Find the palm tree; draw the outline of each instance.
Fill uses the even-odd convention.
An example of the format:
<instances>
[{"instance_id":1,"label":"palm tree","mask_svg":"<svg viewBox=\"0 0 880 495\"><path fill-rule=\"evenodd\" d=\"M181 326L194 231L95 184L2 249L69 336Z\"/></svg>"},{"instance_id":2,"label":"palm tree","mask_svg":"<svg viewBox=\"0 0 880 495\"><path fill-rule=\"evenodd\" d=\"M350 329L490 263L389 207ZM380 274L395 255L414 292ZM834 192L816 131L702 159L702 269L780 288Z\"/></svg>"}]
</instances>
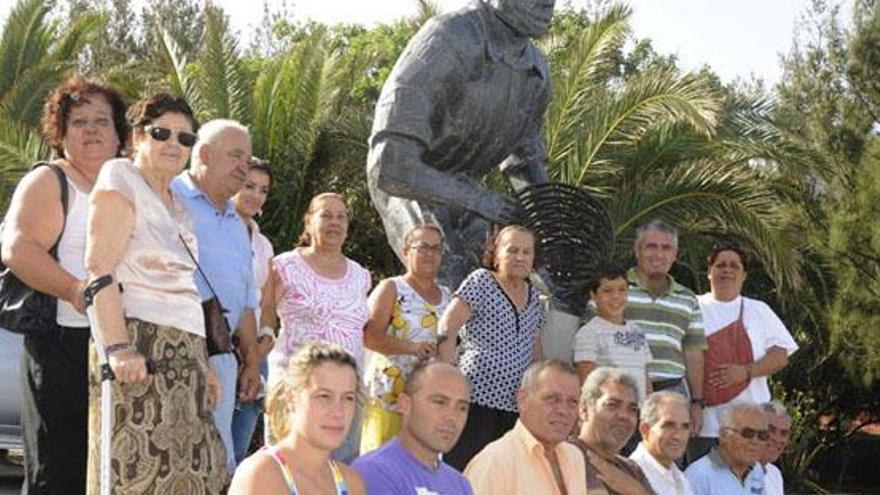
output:
<instances>
[{"instance_id":1,"label":"palm tree","mask_svg":"<svg viewBox=\"0 0 880 495\"><path fill-rule=\"evenodd\" d=\"M601 198L609 210L619 241L618 258L628 258L635 226L660 217L681 228L686 251L704 252L705 238L718 235L736 236L750 245L758 254L778 288L783 289L798 283L800 262L789 239L780 235L784 222L784 198L766 178L776 161L803 157L787 147L779 134L772 132L768 104L763 100L739 101L725 109L724 94L707 74L683 73L667 63L652 64L628 78L619 77L617 65L629 33L630 8L613 4L578 32L552 34L544 43L550 55L554 92L545 124L549 176L561 182L586 187Z\"/></svg>"},{"instance_id":2,"label":"palm tree","mask_svg":"<svg viewBox=\"0 0 880 495\"><path fill-rule=\"evenodd\" d=\"M38 129L43 103L52 90L71 75L76 66L77 56L83 48L101 28L104 17L97 14L82 15L65 30L58 33L56 24L48 21L47 16L55 3L49 0L20 0L13 8L4 26L0 43L0 59L3 69L0 73L0 210L4 211L9 193L18 179L34 161L50 157L51 151L43 142Z\"/></svg>"}]
</instances>

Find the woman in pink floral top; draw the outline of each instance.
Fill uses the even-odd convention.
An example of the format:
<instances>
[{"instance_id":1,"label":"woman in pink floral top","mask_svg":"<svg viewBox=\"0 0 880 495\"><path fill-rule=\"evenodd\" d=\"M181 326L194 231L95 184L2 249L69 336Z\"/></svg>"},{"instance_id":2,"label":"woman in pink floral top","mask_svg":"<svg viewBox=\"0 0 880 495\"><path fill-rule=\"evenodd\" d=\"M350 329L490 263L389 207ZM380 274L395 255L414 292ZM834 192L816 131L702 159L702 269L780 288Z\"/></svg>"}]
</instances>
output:
<instances>
[{"instance_id":1,"label":"woman in pink floral top","mask_svg":"<svg viewBox=\"0 0 880 495\"><path fill-rule=\"evenodd\" d=\"M371 285L370 273L356 262L345 257L342 250L347 234L349 214L344 198L336 193L323 193L312 198L304 218L304 230L297 248L276 256L273 261L273 289L277 315L281 321L281 329L275 347L269 355L269 384L274 383L284 372L291 356L306 343L320 341L338 345L354 356L361 370L363 366L364 326L368 318L367 295ZM335 458L346 461L349 456L357 454L356 448L347 439L342 452L336 452ZM349 435L359 435L359 428L354 424Z\"/></svg>"}]
</instances>

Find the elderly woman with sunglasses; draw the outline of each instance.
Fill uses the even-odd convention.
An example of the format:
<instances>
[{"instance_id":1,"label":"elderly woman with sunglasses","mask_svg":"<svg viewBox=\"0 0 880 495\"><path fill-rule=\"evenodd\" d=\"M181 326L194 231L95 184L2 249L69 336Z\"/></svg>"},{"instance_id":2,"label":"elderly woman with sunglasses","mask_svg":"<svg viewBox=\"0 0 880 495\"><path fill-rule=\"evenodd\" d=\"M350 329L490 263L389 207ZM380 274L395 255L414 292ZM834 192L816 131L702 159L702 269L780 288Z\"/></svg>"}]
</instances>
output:
<instances>
[{"instance_id":1,"label":"elderly woman with sunglasses","mask_svg":"<svg viewBox=\"0 0 880 495\"><path fill-rule=\"evenodd\" d=\"M168 185L188 161L198 125L186 101L161 93L142 99L129 111L133 150L132 158L109 161L99 175L91 199L86 257L89 282L85 291L96 349L93 353L88 493L97 494L107 482L111 493L165 493L220 494L228 480L225 451L211 414L212 403L216 403L218 387L208 360L201 300L194 282L195 263L186 250L198 251L185 209ZM110 387L101 388L99 362L106 362L115 378ZM97 417L103 401L110 402L110 415ZM148 360L154 364L153 374L148 374ZM110 442L102 443L104 435L111 435Z\"/></svg>"},{"instance_id":2,"label":"elderly woman with sunglasses","mask_svg":"<svg viewBox=\"0 0 880 495\"><path fill-rule=\"evenodd\" d=\"M51 313L52 327L25 334L21 379L25 477L23 493L84 493L86 482L88 395L88 346L90 334L80 289L86 272L83 264L89 196L98 175L106 161L116 157L125 146L127 135L126 104L119 92L76 74L54 91L45 105L42 121L44 135L58 158L51 165L66 178L67 204L62 206L60 180L49 166L37 167L22 179L12 198L2 231L2 260L26 285L54 297L57 304L45 310ZM58 253L53 257L53 244Z\"/></svg>"},{"instance_id":3,"label":"elderly woman with sunglasses","mask_svg":"<svg viewBox=\"0 0 880 495\"><path fill-rule=\"evenodd\" d=\"M719 410L724 404L741 402L762 403L771 400L768 378L786 366L788 357L799 348L783 323L771 308L764 302L743 296L742 291L747 275L748 257L746 251L735 243L719 242L711 248L707 257L710 292L698 296L708 345L704 391L705 408L703 412L703 424L698 436L690 440L687 454L689 463L705 454L713 445L717 445L719 432Z\"/></svg>"},{"instance_id":4,"label":"elderly woman with sunglasses","mask_svg":"<svg viewBox=\"0 0 880 495\"><path fill-rule=\"evenodd\" d=\"M437 323L450 301L450 290L438 284L437 277L442 263L444 243L441 227L433 224L423 224L415 227L406 235L401 255L406 270L404 274L381 281L369 297L369 317L364 334L365 346L379 354L373 354L366 376L369 392L363 418L360 449L362 454L377 448L397 434L401 418L397 404L397 396L402 391L410 371L418 359L425 359L437 355Z\"/></svg>"}]
</instances>

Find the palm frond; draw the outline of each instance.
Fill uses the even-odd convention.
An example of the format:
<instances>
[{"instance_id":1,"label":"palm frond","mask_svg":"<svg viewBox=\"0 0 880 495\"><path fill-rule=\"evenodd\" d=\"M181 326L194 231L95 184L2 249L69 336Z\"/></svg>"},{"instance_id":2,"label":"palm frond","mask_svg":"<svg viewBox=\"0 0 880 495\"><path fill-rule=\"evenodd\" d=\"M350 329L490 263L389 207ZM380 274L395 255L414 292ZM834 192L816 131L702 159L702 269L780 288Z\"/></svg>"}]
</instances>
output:
<instances>
[{"instance_id":1,"label":"palm frond","mask_svg":"<svg viewBox=\"0 0 880 495\"><path fill-rule=\"evenodd\" d=\"M202 118L229 118L244 122L251 120L250 103L250 84L238 53L238 42L229 32L228 23L221 8L209 5L206 9L206 17L205 32L196 71L203 112L207 113Z\"/></svg>"},{"instance_id":2,"label":"palm frond","mask_svg":"<svg viewBox=\"0 0 880 495\"><path fill-rule=\"evenodd\" d=\"M64 32L57 38L53 40L52 46L50 52L51 58L55 61L63 63L76 60L83 48L101 34L102 28L107 21L108 16L103 13L88 12L75 18Z\"/></svg>"},{"instance_id":3,"label":"palm frond","mask_svg":"<svg viewBox=\"0 0 880 495\"><path fill-rule=\"evenodd\" d=\"M672 126L684 125L696 132L708 137L715 132L716 118L720 108L720 100L704 77L691 74L680 76L674 68L663 66L655 66L633 77L620 92L605 91L590 101L592 111L584 114L582 125L583 133L579 138L585 142L584 151L577 157L578 161L569 161L560 165L568 169L562 176L574 179L573 183L583 183L591 166L613 147L630 148L651 132Z\"/></svg>"},{"instance_id":4,"label":"palm frond","mask_svg":"<svg viewBox=\"0 0 880 495\"><path fill-rule=\"evenodd\" d=\"M3 181L15 182L27 171L29 166L36 161L49 158L51 154L50 148L46 145L38 131L19 122L4 116L0 116L0 176Z\"/></svg>"},{"instance_id":5,"label":"palm frond","mask_svg":"<svg viewBox=\"0 0 880 495\"><path fill-rule=\"evenodd\" d=\"M799 280L800 261L791 249L791 244L780 233L786 218L778 195L762 181L758 172L740 163L720 163L707 158L683 164L665 174L646 172L635 180L623 183L610 200L609 207L619 239L630 239L635 226L653 218L663 218L682 229L685 236L692 234L734 235L748 243L756 252L780 290L794 286Z\"/></svg>"},{"instance_id":6,"label":"palm frond","mask_svg":"<svg viewBox=\"0 0 880 495\"><path fill-rule=\"evenodd\" d=\"M52 0L20 0L11 11L4 26L2 40L0 40L0 63L2 67L0 74L0 95L4 95L14 83L16 79L30 67L41 62L48 52L51 41L51 31L45 22L46 17L54 5Z\"/></svg>"},{"instance_id":7,"label":"palm frond","mask_svg":"<svg viewBox=\"0 0 880 495\"><path fill-rule=\"evenodd\" d=\"M201 119L203 113L201 103L201 99L196 82L188 67L189 62L185 54L167 31L160 27L156 27L159 35L158 51L159 67L171 93L186 99L189 104Z\"/></svg>"},{"instance_id":8,"label":"palm frond","mask_svg":"<svg viewBox=\"0 0 880 495\"><path fill-rule=\"evenodd\" d=\"M55 62L47 61L40 65L30 67L18 77L4 95L0 99L0 113L25 125L36 127L39 123L44 102L53 89L63 82L75 68L75 62Z\"/></svg>"},{"instance_id":9,"label":"palm frond","mask_svg":"<svg viewBox=\"0 0 880 495\"><path fill-rule=\"evenodd\" d=\"M577 135L583 115L591 110L588 104L593 93L604 88L609 74L620 50L630 32L629 19L632 11L628 6L614 5L605 15L594 22L577 38L571 42L559 41L562 53L553 53L554 48L550 47L554 62L552 73L553 85L553 97L548 109L544 127L545 141L549 156L552 162L564 161L578 141L570 137Z\"/></svg>"},{"instance_id":10,"label":"palm frond","mask_svg":"<svg viewBox=\"0 0 880 495\"><path fill-rule=\"evenodd\" d=\"M319 138L330 113L332 97L337 93L330 82L337 56L329 51L326 30L318 29L296 44L277 65L270 64L258 79L255 95L254 133L258 136L254 145L276 166L276 183L295 189L274 195L268 210L272 212L265 221L268 229L276 233L276 242L288 243L300 227L289 219L301 214L311 195L319 164L315 156Z\"/></svg>"}]
</instances>

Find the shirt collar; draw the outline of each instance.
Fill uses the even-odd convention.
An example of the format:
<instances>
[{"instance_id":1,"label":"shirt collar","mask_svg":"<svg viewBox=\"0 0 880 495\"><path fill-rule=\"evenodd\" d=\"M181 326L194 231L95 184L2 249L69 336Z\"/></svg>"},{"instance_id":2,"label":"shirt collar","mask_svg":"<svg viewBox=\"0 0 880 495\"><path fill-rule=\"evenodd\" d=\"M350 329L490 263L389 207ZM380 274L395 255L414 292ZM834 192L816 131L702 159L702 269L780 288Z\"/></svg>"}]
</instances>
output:
<instances>
[{"instance_id":1,"label":"shirt collar","mask_svg":"<svg viewBox=\"0 0 880 495\"><path fill-rule=\"evenodd\" d=\"M667 274L668 283L669 281L667 291L662 295L689 291L685 287L678 283L671 275ZM635 266L627 271L627 279L630 284L638 287L643 290L648 291L641 283L637 275Z\"/></svg>"},{"instance_id":2,"label":"shirt collar","mask_svg":"<svg viewBox=\"0 0 880 495\"><path fill-rule=\"evenodd\" d=\"M710 451L708 455L710 460L716 467L721 469L725 469L731 473L735 478L739 479L739 477L730 467L720 454L720 447L713 447ZM755 466L751 465L752 466L748 466L744 473L742 478L743 480L747 478Z\"/></svg>"},{"instance_id":3,"label":"shirt collar","mask_svg":"<svg viewBox=\"0 0 880 495\"><path fill-rule=\"evenodd\" d=\"M216 209L216 207L210 199L197 185L188 171L185 170L179 175L181 187L179 189L180 194L184 197L190 199L201 197ZM224 212L224 216L237 215L234 205L231 199L227 199Z\"/></svg>"},{"instance_id":4,"label":"shirt collar","mask_svg":"<svg viewBox=\"0 0 880 495\"><path fill-rule=\"evenodd\" d=\"M673 462L670 468L667 468L660 463L644 446L644 442L640 442L637 447L633 455L634 456L644 460L661 474L666 477L674 477L675 473L678 469L675 463Z\"/></svg>"},{"instance_id":5,"label":"shirt collar","mask_svg":"<svg viewBox=\"0 0 880 495\"><path fill-rule=\"evenodd\" d=\"M528 453L532 455L539 456L543 459L544 457L544 446L528 429L522 422L522 421L518 419L512 431L517 438L523 443ZM558 454L558 450L564 442L560 442L554 449Z\"/></svg>"},{"instance_id":6,"label":"shirt collar","mask_svg":"<svg viewBox=\"0 0 880 495\"><path fill-rule=\"evenodd\" d=\"M485 44L486 54L490 60L502 63L516 70L535 70L540 77L546 81L550 77L547 73L545 64L541 63L541 55L530 39L526 41L525 49L522 55L514 57L506 53L504 46L497 41L509 35L506 33L509 28L496 16L491 7L481 1L478 7L487 37Z\"/></svg>"}]
</instances>

